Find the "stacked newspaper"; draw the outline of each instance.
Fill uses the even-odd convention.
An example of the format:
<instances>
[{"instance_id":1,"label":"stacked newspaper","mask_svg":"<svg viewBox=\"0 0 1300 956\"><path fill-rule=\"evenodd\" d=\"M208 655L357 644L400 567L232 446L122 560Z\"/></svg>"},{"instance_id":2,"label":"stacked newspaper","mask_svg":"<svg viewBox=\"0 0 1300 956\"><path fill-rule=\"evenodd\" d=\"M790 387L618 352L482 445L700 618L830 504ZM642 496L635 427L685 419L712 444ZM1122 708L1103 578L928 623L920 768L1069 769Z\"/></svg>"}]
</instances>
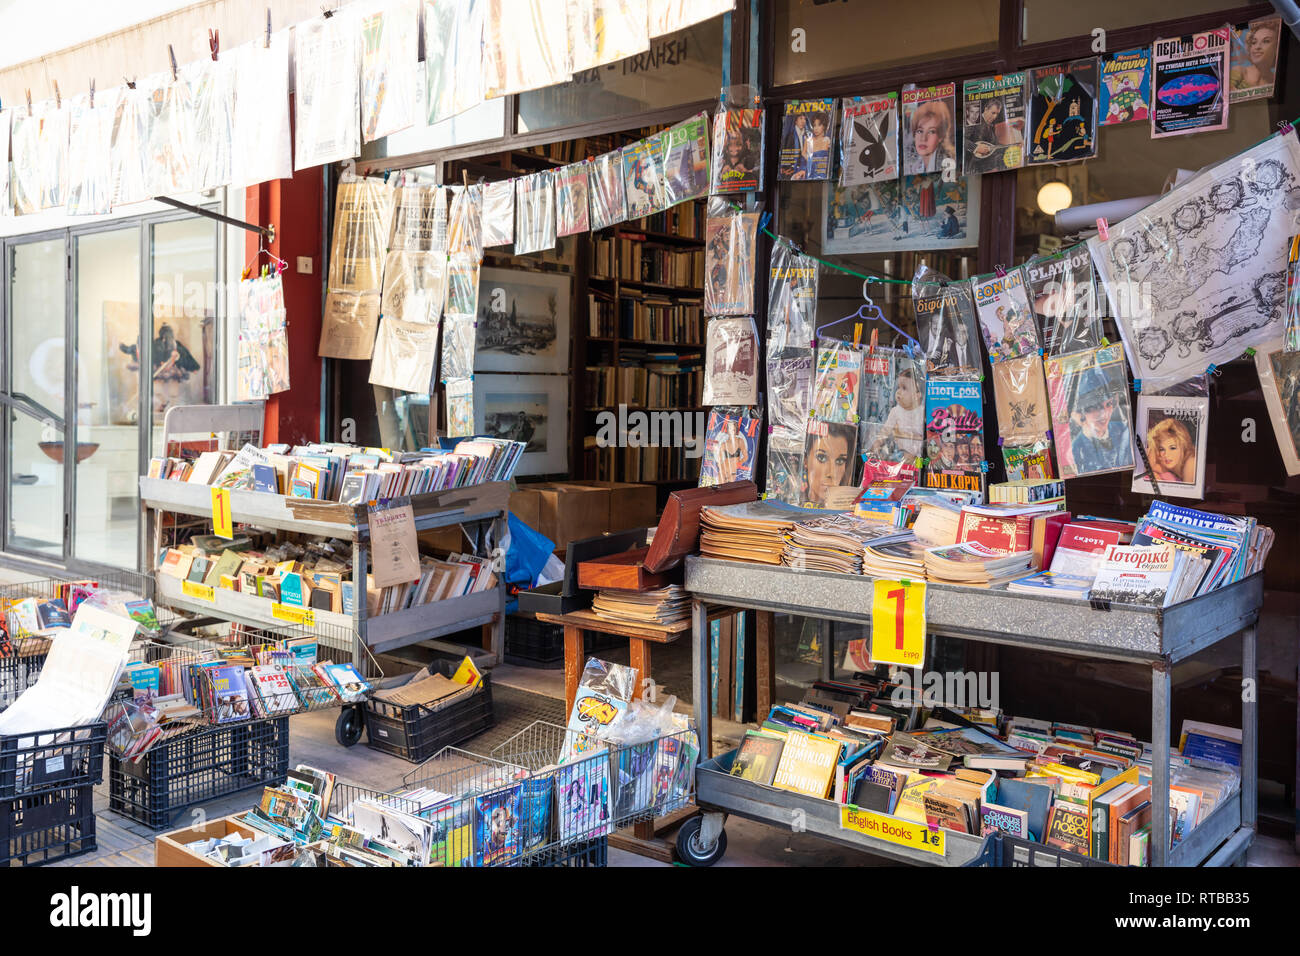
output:
<instances>
[{"instance_id":1,"label":"stacked newspaper","mask_svg":"<svg viewBox=\"0 0 1300 956\"><path fill-rule=\"evenodd\" d=\"M784 565L802 570L821 570L855 574L862 573L864 552L868 547L912 539L913 535L909 529L900 529L844 513L831 513L798 522L784 535L785 546L780 559Z\"/></svg>"},{"instance_id":2,"label":"stacked newspaper","mask_svg":"<svg viewBox=\"0 0 1300 956\"><path fill-rule=\"evenodd\" d=\"M825 514L822 510L797 508L775 500L746 502L718 507L703 507L700 514L700 554L709 557L775 565L780 564L785 544L784 536L796 522Z\"/></svg>"},{"instance_id":3,"label":"stacked newspaper","mask_svg":"<svg viewBox=\"0 0 1300 956\"><path fill-rule=\"evenodd\" d=\"M1033 556L1030 551L1004 555L977 542L971 541L926 549L924 560L926 575L931 582L970 585L985 587L1002 584L1021 576L1030 568Z\"/></svg>"},{"instance_id":4,"label":"stacked newspaper","mask_svg":"<svg viewBox=\"0 0 1300 956\"><path fill-rule=\"evenodd\" d=\"M861 573L870 577L891 580L925 580L925 555L928 547L916 538L869 545L864 552Z\"/></svg>"},{"instance_id":5,"label":"stacked newspaper","mask_svg":"<svg viewBox=\"0 0 1300 956\"><path fill-rule=\"evenodd\" d=\"M600 590L593 601L592 610L597 616L611 621L635 625L669 625L685 619L690 615L691 601L689 594L679 585L670 585L660 589L646 591Z\"/></svg>"}]
</instances>

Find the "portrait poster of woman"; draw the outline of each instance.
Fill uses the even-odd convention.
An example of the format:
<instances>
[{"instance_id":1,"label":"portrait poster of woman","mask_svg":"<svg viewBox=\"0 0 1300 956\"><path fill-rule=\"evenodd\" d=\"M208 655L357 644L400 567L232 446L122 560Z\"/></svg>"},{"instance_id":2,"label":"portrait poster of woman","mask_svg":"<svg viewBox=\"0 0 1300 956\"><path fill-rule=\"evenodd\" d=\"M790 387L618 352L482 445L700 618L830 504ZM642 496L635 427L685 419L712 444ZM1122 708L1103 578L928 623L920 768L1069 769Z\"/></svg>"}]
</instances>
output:
<instances>
[{"instance_id":1,"label":"portrait poster of woman","mask_svg":"<svg viewBox=\"0 0 1300 956\"><path fill-rule=\"evenodd\" d=\"M1209 396L1165 396L1138 394L1136 417L1139 426L1134 432L1134 467L1132 491L1154 495L1153 474L1161 495L1200 499L1204 492ZM1145 460L1136 445L1141 442Z\"/></svg>"},{"instance_id":2,"label":"portrait poster of woman","mask_svg":"<svg viewBox=\"0 0 1300 956\"><path fill-rule=\"evenodd\" d=\"M923 173L945 172L945 161L952 161L952 170L956 172L955 95L955 83L902 91L903 174L908 176Z\"/></svg>"},{"instance_id":3,"label":"portrait poster of woman","mask_svg":"<svg viewBox=\"0 0 1300 956\"><path fill-rule=\"evenodd\" d=\"M853 483L858 432L855 424L809 420L805 441L802 481L802 507L825 508L827 496L832 489Z\"/></svg>"}]
</instances>

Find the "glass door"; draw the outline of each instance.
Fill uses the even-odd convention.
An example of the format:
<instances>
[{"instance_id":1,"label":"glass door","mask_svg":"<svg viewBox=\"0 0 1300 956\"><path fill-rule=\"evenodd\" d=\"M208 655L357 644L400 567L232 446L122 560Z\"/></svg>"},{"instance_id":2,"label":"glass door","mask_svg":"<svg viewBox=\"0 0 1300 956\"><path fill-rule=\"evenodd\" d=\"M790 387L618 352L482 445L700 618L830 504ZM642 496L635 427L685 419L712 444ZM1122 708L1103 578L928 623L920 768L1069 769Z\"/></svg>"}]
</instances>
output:
<instances>
[{"instance_id":1,"label":"glass door","mask_svg":"<svg viewBox=\"0 0 1300 956\"><path fill-rule=\"evenodd\" d=\"M67 248L65 234L10 245L6 266L8 298L0 374L0 414L5 454L3 544L5 550L61 560L66 556L69 476L64 465L73 442L69 435L65 384L70 351L66 348L67 285Z\"/></svg>"}]
</instances>

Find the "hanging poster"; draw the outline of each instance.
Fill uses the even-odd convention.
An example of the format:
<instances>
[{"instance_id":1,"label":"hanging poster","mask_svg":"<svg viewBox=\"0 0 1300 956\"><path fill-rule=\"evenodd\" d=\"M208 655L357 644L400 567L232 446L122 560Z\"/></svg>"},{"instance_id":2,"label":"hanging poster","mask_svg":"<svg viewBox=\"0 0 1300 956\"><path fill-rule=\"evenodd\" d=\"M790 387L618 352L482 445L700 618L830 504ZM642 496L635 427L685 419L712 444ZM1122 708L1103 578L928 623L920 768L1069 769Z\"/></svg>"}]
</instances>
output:
<instances>
[{"instance_id":1,"label":"hanging poster","mask_svg":"<svg viewBox=\"0 0 1300 956\"><path fill-rule=\"evenodd\" d=\"M492 99L566 82L570 79L568 21L566 4L557 0L486 0L482 55L484 99Z\"/></svg>"},{"instance_id":2,"label":"hanging poster","mask_svg":"<svg viewBox=\"0 0 1300 956\"><path fill-rule=\"evenodd\" d=\"M1255 20L1231 28L1230 73L1230 103L1235 104L1254 99L1271 97L1275 90L1278 55L1283 36L1281 17L1273 16Z\"/></svg>"},{"instance_id":3,"label":"hanging poster","mask_svg":"<svg viewBox=\"0 0 1300 956\"><path fill-rule=\"evenodd\" d=\"M1151 101L1151 47L1141 47L1121 52L1104 54L1101 58L1101 83L1098 101L1098 116L1100 125L1111 125L1134 121L1148 121Z\"/></svg>"},{"instance_id":4,"label":"hanging poster","mask_svg":"<svg viewBox=\"0 0 1300 956\"><path fill-rule=\"evenodd\" d=\"M37 116L35 107L30 111L24 108L13 111L11 131L12 163L11 185L12 207L15 214L20 216L36 213L42 208L42 189L43 169L40 162L40 143L41 117ZM43 108L45 104L37 104Z\"/></svg>"},{"instance_id":5,"label":"hanging poster","mask_svg":"<svg viewBox=\"0 0 1300 956\"><path fill-rule=\"evenodd\" d=\"M924 173L943 173L947 162L951 161L951 169L956 173L956 87L955 82L918 89L904 89L901 98L902 105L903 173L908 176Z\"/></svg>"},{"instance_id":6,"label":"hanging poster","mask_svg":"<svg viewBox=\"0 0 1300 956\"><path fill-rule=\"evenodd\" d=\"M925 434L927 462L924 475L924 486L946 490L966 490L983 491L984 433L982 384L979 380L931 379L926 382L926 419Z\"/></svg>"},{"instance_id":7,"label":"hanging poster","mask_svg":"<svg viewBox=\"0 0 1300 956\"><path fill-rule=\"evenodd\" d=\"M641 218L666 207L663 176L663 143L661 135L656 134L623 147L622 154L627 219L632 220Z\"/></svg>"},{"instance_id":8,"label":"hanging poster","mask_svg":"<svg viewBox=\"0 0 1300 956\"><path fill-rule=\"evenodd\" d=\"M233 60L203 58L187 65L181 71L182 81L188 84L192 115L194 160L193 189L203 192L231 185L233 172L233 139L234 85Z\"/></svg>"},{"instance_id":9,"label":"hanging poster","mask_svg":"<svg viewBox=\"0 0 1300 956\"><path fill-rule=\"evenodd\" d=\"M874 252L894 252L966 248L977 244L979 235L980 177L959 177L952 181L945 181L941 172L858 186L839 187L827 182L823 198L823 253L835 255Z\"/></svg>"},{"instance_id":10,"label":"hanging poster","mask_svg":"<svg viewBox=\"0 0 1300 956\"><path fill-rule=\"evenodd\" d=\"M430 392L437 349L438 328L436 324L410 323L385 314L380 323L369 374L369 383L411 393L426 395Z\"/></svg>"},{"instance_id":11,"label":"hanging poster","mask_svg":"<svg viewBox=\"0 0 1300 956\"><path fill-rule=\"evenodd\" d=\"M294 169L299 170L352 158L360 153L360 62L355 8L343 7L329 17L314 18L297 24L294 29L295 123Z\"/></svg>"},{"instance_id":12,"label":"hanging poster","mask_svg":"<svg viewBox=\"0 0 1300 956\"><path fill-rule=\"evenodd\" d=\"M1226 26L1180 38L1158 38L1153 45L1153 72L1152 89L1154 100L1151 116L1151 137L1158 138L1195 132L1226 129L1228 125L1229 101L1227 86L1230 29Z\"/></svg>"},{"instance_id":13,"label":"hanging poster","mask_svg":"<svg viewBox=\"0 0 1300 956\"><path fill-rule=\"evenodd\" d=\"M1061 478L1071 478L1133 468L1134 454L1129 416L1128 381L1124 366L1123 345L1116 344L1046 359L1045 372L1052 417L1052 433Z\"/></svg>"},{"instance_id":14,"label":"hanging poster","mask_svg":"<svg viewBox=\"0 0 1300 956\"><path fill-rule=\"evenodd\" d=\"M979 337L977 316L973 298L968 281L953 282L939 273L921 264L912 281L912 300L918 332L927 367L927 374L948 377L978 377L983 366L978 346Z\"/></svg>"},{"instance_id":15,"label":"hanging poster","mask_svg":"<svg viewBox=\"0 0 1300 956\"><path fill-rule=\"evenodd\" d=\"M622 150L616 150L595 157L590 163L591 230L599 230L628 219L623 169Z\"/></svg>"},{"instance_id":16,"label":"hanging poster","mask_svg":"<svg viewBox=\"0 0 1300 956\"><path fill-rule=\"evenodd\" d=\"M567 0L569 49L572 59L571 68L575 73L618 61L649 50L648 16L646 0Z\"/></svg>"},{"instance_id":17,"label":"hanging poster","mask_svg":"<svg viewBox=\"0 0 1300 956\"><path fill-rule=\"evenodd\" d=\"M432 125L451 118L472 108L483 101L482 37L486 0L425 0L424 28L425 46L425 68L427 123Z\"/></svg>"},{"instance_id":18,"label":"hanging poster","mask_svg":"<svg viewBox=\"0 0 1300 956\"><path fill-rule=\"evenodd\" d=\"M1026 92L1024 71L964 82L963 90L964 129L963 134L963 173L968 176L1017 169L1024 165L1026 134L1025 126Z\"/></svg>"},{"instance_id":19,"label":"hanging poster","mask_svg":"<svg viewBox=\"0 0 1300 956\"><path fill-rule=\"evenodd\" d=\"M1291 476L1300 475L1300 351L1283 351L1279 342L1275 341L1256 350L1255 361L1257 372L1286 473Z\"/></svg>"},{"instance_id":20,"label":"hanging poster","mask_svg":"<svg viewBox=\"0 0 1300 956\"><path fill-rule=\"evenodd\" d=\"M664 205L669 206L707 195L709 189L708 150L708 113L700 113L661 132Z\"/></svg>"},{"instance_id":21,"label":"hanging poster","mask_svg":"<svg viewBox=\"0 0 1300 956\"><path fill-rule=\"evenodd\" d=\"M293 173L289 105L289 30L272 34L269 47L264 40L243 44L234 52L234 103L231 152L231 186L241 188L280 178L291 178Z\"/></svg>"},{"instance_id":22,"label":"hanging poster","mask_svg":"<svg viewBox=\"0 0 1300 956\"><path fill-rule=\"evenodd\" d=\"M763 181L764 109L722 108L714 116L711 173L711 192L715 194L725 193L762 191Z\"/></svg>"},{"instance_id":23,"label":"hanging poster","mask_svg":"<svg viewBox=\"0 0 1300 956\"><path fill-rule=\"evenodd\" d=\"M1027 73L1029 104L1029 151L1025 162L1030 165L1065 163L1091 158L1096 155L1096 117L1099 65L1096 56L1070 62L1029 69Z\"/></svg>"},{"instance_id":24,"label":"hanging poster","mask_svg":"<svg viewBox=\"0 0 1300 956\"><path fill-rule=\"evenodd\" d=\"M1109 240L1090 239L1089 247L1125 344L1134 379L1178 381L1203 373L1210 364L1221 364L1241 356L1246 349L1279 338L1284 324L1289 239L1295 231L1294 216L1300 205L1300 144L1293 133L1275 135L1239 155L1197 175L1144 208L1139 214L1109 227Z\"/></svg>"},{"instance_id":25,"label":"hanging poster","mask_svg":"<svg viewBox=\"0 0 1300 956\"><path fill-rule=\"evenodd\" d=\"M650 36L655 37L682 30L699 22L730 12L734 9L735 0L648 0L647 9Z\"/></svg>"},{"instance_id":26,"label":"hanging poster","mask_svg":"<svg viewBox=\"0 0 1300 956\"><path fill-rule=\"evenodd\" d=\"M1048 354L1055 355L1101 345L1102 330L1098 296L1095 288L1092 259L1085 242L1051 255L1031 257L1021 268L1026 284L1028 298L1035 315L1041 345Z\"/></svg>"},{"instance_id":27,"label":"hanging poster","mask_svg":"<svg viewBox=\"0 0 1300 956\"><path fill-rule=\"evenodd\" d=\"M784 105L782 131L779 155L778 180L827 180L830 176L834 122L835 99L787 100Z\"/></svg>"},{"instance_id":28,"label":"hanging poster","mask_svg":"<svg viewBox=\"0 0 1300 956\"><path fill-rule=\"evenodd\" d=\"M1154 495L1153 475L1161 497L1169 496L1199 499L1204 497L1209 406L1209 396L1169 396L1140 393L1137 399L1135 441L1143 442L1146 458L1152 468L1150 473L1136 447L1133 454L1134 468L1132 491Z\"/></svg>"},{"instance_id":29,"label":"hanging poster","mask_svg":"<svg viewBox=\"0 0 1300 956\"><path fill-rule=\"evenodd\" d=\"M702 405L734 405L749 406L757 403L757 359L759 354L757 329L752 316L728 316L709 319L707 323L703 397Z\"/></svg>"},{"instance_id":30,"label":"hanging poster","mask_svg":"<svg viewBox=\"0 0 1300 956\"><path fill-rule=\"evenodd\" d=\"M555 248L556 242L556 222L555 195L552 170L545 170L534 174L515 178L516 231L514 251L516 255L523 255Z\"/></svg>"},{"instance_id":31,"label":"hanging poster","mask_svg":"<svg viewBox=\"0 0 1300 956\"><path fill-rule=\"evenodd\" d=\"M994 363L1031 352L1037 352L1040 347L1033 312L1028 301L1021 269L1015 268L1001 276L972 279L972 289L980 324L990 361Z\"/></svg>"},{"instance_id":32,"label":"hanging poster","mask_svg":"<svg viewBox=\"0 0 1300 956\"><path fill-rule=\"evenodd\" d=\"M111 97L104 103L91 107L88 95L81 95L72 99L69 105L69 130L67 159L68 183L65 208L68 215L107 215L111 210L111 137L115 106ZM8 114L0 123L0 133L8 133ZM7 197L7 184L0 186L0 198ZM4 177L7 181L8 163L3 162Z\"/></svg>"},{"instance_id":33,"label":"hanging poster","mask_svg":"<svg viewBox=\"0 0 1300 956\"><path fill-rule=\"evenodd\" d=\"M419 11L417 0L385 0L360 14L361 54L361 117L363 142L370 142L415 125L417 118Z\"/></svg>"},{"instance_id":34,"label":"hanging poster","mask_svg":"<svg viewBox=\"0 0 1300 956\"><path fill-rule=\"evenodd\" d=\"M555 174L556 208L556 233L560 237L586 232L590 229L589 170L590 161L584 161L560 168Z\"/></svg>"},{"instance_id":35,"label":"hanging poster","mask_svg":"<svg viewBox=\"0 0 1300 956\"><path fill-rule=\"evenodd\" d=\"M841 99L840 156L840 187L895 180L899 177L899 101L896 92L877 96L851 97Z\"/></svg>"},{"instance_id":36,"label":"hanging poster","mask_svg":"<svg viewBox=\"0 0 1300 956\"><path fill-rule=\"evenodd\" d=\"M732 207L728 201L715 197L709 201L706 226L705 267L705 315L749 315L753 314L755 265L755 245L759 215L758 210L748 211Z\"/></svg>"},{"instance_id":37,"label":"hanging poster","mask_svg":"<svg viewBox=\"0 0 1300 956\"><path fill-rule=\"evenodd\" d=\"M704 451L702 455L698 485L704 487L735 481L745 481L753 478L758 456L759 434L763 416L753 408L719 408L710 411L707 425Z\"/></svg>"}]
</instances>

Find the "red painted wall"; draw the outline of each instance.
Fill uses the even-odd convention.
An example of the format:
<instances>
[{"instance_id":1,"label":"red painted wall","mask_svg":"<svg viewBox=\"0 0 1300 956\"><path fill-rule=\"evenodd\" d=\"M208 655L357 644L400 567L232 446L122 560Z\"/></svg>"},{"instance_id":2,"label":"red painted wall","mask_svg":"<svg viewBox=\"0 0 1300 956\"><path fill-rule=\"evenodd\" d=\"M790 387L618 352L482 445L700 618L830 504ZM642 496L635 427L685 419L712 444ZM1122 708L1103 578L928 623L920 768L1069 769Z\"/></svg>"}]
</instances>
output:
<instances>
[{"instance_id":1,"label":"red painted wall","mask_svg":"<svg viewBox=\"0 0 1300 956\"><path fill-rule=\"evenodd\" d=\"M321 326L321 294L324 266L320 256L322 236L321 207L322 173L320 166L296 172L293 178L268 182L246 189L246 221L260 225L275 225L275 241L266 248L289 264L283 275L291 385L288 391L272 395L267 401L263 442L296 444L320 440L320 386L323 362L316 356ZM245 262L251 261L258 249L259 235L247 232ZM299 255L312 259L312 274L299 274L296 267ZM258 268L270 260L261 255Z\"/></svg>"}]
</instances>

